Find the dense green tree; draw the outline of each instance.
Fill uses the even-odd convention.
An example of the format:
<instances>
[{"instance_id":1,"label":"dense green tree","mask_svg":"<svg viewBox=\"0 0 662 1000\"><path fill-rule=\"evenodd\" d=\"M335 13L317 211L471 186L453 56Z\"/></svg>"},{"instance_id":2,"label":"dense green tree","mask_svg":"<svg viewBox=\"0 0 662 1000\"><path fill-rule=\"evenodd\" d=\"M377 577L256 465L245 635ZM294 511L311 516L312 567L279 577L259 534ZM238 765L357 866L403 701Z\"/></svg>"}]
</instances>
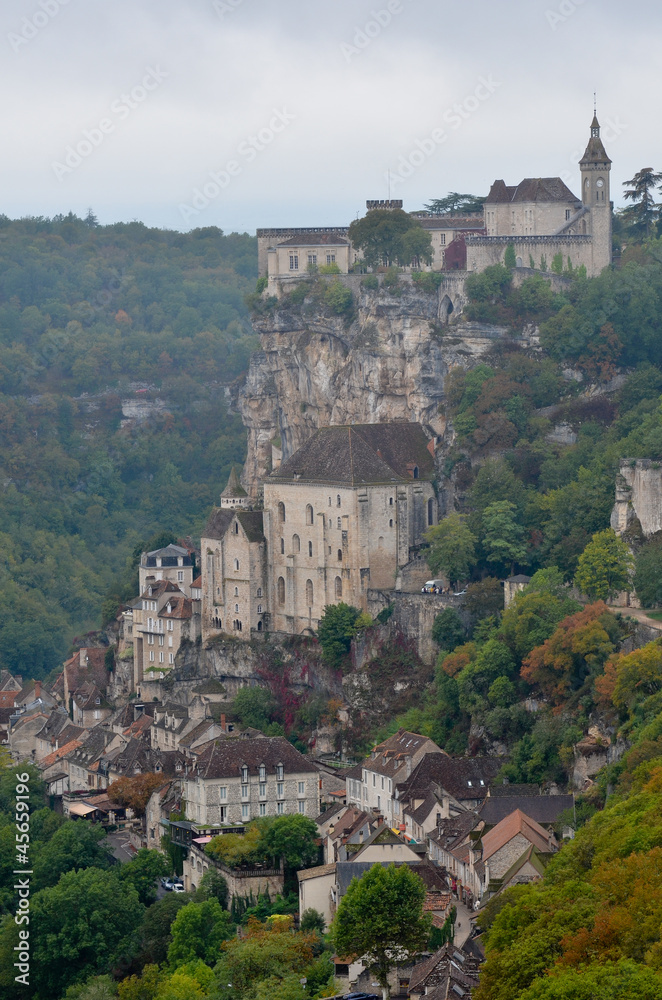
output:
<instances>
[{"instance_id":1,"label":"dense green tree","mask_svg":"<svg viewBox=\"0 0 662 1000\"><path fill-rule=\"evenodd\" d=\"M427 946L431 925L430 916L422 916L426 889L419 876L406 865L400 867L375 865L359 879L353 879L339 905L332 927L332 934L336 953L346 959L359 958L385 991L389 991L388 974L395 965L408 962Z\"/></svg>"},{"instance_id":2,"label":"dense green tree","mask_svg":"<svg viewBox=\"0 0 662 1000\"><path fill-rule=\"evenodd\" d=\"M104 869L110 868L113 862L112 855L106 841L105 831L101 828L85 822L67 820L40 850L34 862L34 886L39 889L56 885L63 874L70 871L94 867Z\"/></svg>"},{"instance_id":3,"label":"dense green tree","mask_svg":"<svg viewBox=\"0 0 662 1000\"><path fill-rule=\"evenodd\" d=\"M180 910L170 928L171 940L168 950L168 960L173 969L201 958L206 964L213 965L220 958L221 944L233 935L234 929L230 915L221 906L217 899L211 898L201 903L193 902L189 903Z\"/></svg>"},{"instance_id":4,"label":"dense green tree","mask_svg":"<svg viewBox=\"0 0 662 1000\"><path fill-rule=\"evenodd\" d=\"M183 893L177 893L171 892L148 907L144 915L139 934L140 940L140 956L143 963L158 965L166 961L168 948L171 942L170 930L179 910L190 902L190 897Z\"/></svg>"},{"instance_id":5,"label":"dense green tree","mask_svg":"<svg viewBox=\"0 0 662 1000\"><path fill-rule=\"evenodd\" d=\"M275 859L282 858L287 868L296 869L312 866L318 858L319 850L316 842L319 832L314 821L308 817L298 814L271 817L267 823L262 824L260 846L265 853Z\"/></svg>"},{"instance_id":6,"label":"dense green tree","mask_svg":"<svg viewBox=\"0 0 662 1000\"><path fill-rule=\"evenodd\" d=\"M170 867L163 855L159 851L144 849L139 850L134 858L129 862L122 865L119 874L122 880L135 888L142 903L147 906L155 902L157 895L157 880L170 874Z\"/></svg>"},{"instance_id":7,"label":"dense green tree","mask_svg":"<svg viewBox=\"0 0 662 1000\"><path fill-rule=\"evenodd\" d=\"M477 620L500 615L504 606L504 594L502 582L494 577L487 577L481 580L471 584L467 588L467 594L465 600L465 605L470 614Z\"/></svg>"},{"instance_id":8,"label":"dense green tree","mask_svg":"<svg viewBox=\"0 0 662 1000\"><path fill-rule=\"evenodd\" d=\"M634 584L637 595L643 606L649 608L662 606L662 537L657 537L642 547L636 558Z\"/></svg>"},{"instance_id":9,"label":"dense green tree","mask_svg":"<svg viewBox=\"0 0 662 1000\"><path fill-rule=\"evenodd\" d=\"M324 656L328 663L337 667L348 653L357 629L357 621L360 614L360 610L343 602L333 605L329 605L325 608L319 624L317 634Z\"/></svg>"},{"instance_id":10,"label":"dense green tree","mask_svg":"<svg viewBox=\"0 0 662 1000\"><path fill-rule=\"evenodd\" d=\"M195 902L200 902L206 899L216 899L224 910L227 908L228 898L228 885L226 880L217 869L211 868L202 878L198 887L195 898Z\"/></svg>"},{"instance_id":11,"label":"dense green tree","mask_svg":"<svg viewBox=\"0 0 662 1000\"><path fill-rule=\"evenodd\" d=\"M625 542L617 537L612 528L594 535L591 541L584 550L578 561L575 583L578 588L592 600L607 600L614 597L620 592L630 587L633 564L633 559Z\"/></svg>"},{"instance_id":12,"label":"dense green tree","mask_svg":"<svg viewBox=\"0 0 662 1000\"><path fill-rule=\"evenodd\" d=\"M450 192L444 199L434 199L430 202L425 204L425 210L432 215L476 213L482 213L484 198L468 194L462 194L455 192Z\"/></svg>"},{"instance_id":13,"label":"dense green tree","mask_svg":"<svg viewBox=\"0 0 662 1000\"><path fill-rule=\"evenodd\" d=\"M475 550L476 538L467 525L465 516L452 512L437 525L429 529L424 536L430 547L426 557L431 572L436 576L443 574L452 584L467 578L476 560Z\"/></svg>"},{"instance_id":14,"label":"dense green tree","mask_svg":"<svg viewBox=\"0 0 662 1000\"><path fill-rule=\"evenodd\" d=\"M487 561L500 567L510 566L511 573L515 573L515 565L525 563L527 556L527 550L524 527L518 522L516 505L508 500L500 500L488 505L482 513L482 525L483 529L482 544L486 552Z\"/></svg>"},{"instance_id":15,"label":"dense green tree","mask_svg":"<svg viewBox=\"0 0 662 1000\"><path fill-rule=\"evenodd\" d=\"M349 237L354 247L361 250L366 264L372 268L381 264L388 266L397 263L411 263L412 256L428 257L431 241L429 233L422 229L419 222L401 209L388 210L384 209L375 209L368 212L363 218L356 220L350 224ZM404 238L413 230L418 231L405 242Z\"/></svg>"},{"instance_id":16,"label":"dense green tree","mask_svg":"<svg viewBox=\"0 0 662 1000\"><path fill-rule=\"evenodd\" d=\"M32 981L40 997L58 997L71 983L85 981L90 975L103 973L131 947L131 938L141 923L144 911L136 890L120 880L115 872L92 868L64 873L57 885L36 892L31 902Z\"/></svg>"},{"instance_id":17,"label":"dense green tree","mask_svg":"<svg viewBox=\"0 0 662 1000\"><path fill-rule=\"evenodd\" d=\"M233 713L238 719L242 726L255 728L265 733L272 722L276 709L276 704L272 694L266 688L243 686L236 692L232 707Z\"/></svg>"},{"instance_id":18,"label":"dense green tree","mask_svg":"<svg viewBox=\"0 0 662 1000\"><path fill-rule=\"evenodd\" d=\"M630 180L623 182L624 189L623 196L625 200L632 202L631 206L624 211L624 217L631 232L636 235L651 236L659 214L659 206L655 203L653 191L662 183L662 173L657 172L651 167L641 168Z\"/></svg>"},{"instance_id":19,"label":"dense green tree","mask_svg":"<svg viewBox=\"0 0 662 1000\"><path fill-rule=\"evenodd\" d=\"M432 638L440 648L449 651L453 650L464 641L466 634L464 626L458 613L454 608L448 607L436 615L432 629Z\"/></svg>"}]
</instances>

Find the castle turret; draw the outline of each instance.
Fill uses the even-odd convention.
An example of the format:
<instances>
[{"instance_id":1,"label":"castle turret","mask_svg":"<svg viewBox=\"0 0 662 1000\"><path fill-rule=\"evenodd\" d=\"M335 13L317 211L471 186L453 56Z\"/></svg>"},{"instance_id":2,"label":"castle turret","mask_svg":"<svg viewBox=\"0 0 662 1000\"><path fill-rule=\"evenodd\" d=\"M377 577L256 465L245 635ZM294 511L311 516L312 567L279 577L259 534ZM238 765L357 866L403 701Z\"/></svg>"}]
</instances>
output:
<instances>
[{"instance_id":1,"label":"castle turret","mask_svg":"<svg viewBox=\"0 0 662 1000\"><path fill-rule=\"evenodd\" d=\"M582 190L582 203L590 212L590 232L593 238L593 273L597 274L612 262L612 207L610 197L610 179L611 161L606 152L600 136L600 126L596 114L594 114L589 142L580 163Z\"/></svg>"},{"instance_id":2,"label":"castle turret","mask_svg":"<svg viewBox=\"0 0 662 1000\"><path fill-rule=\"evenodd\" d=\"M235 467L233 465L227 485L221 494L221 508L239 509L248 507L249 503L249 498L247 493L240 483Z\"/></svg>"}]
</instances>

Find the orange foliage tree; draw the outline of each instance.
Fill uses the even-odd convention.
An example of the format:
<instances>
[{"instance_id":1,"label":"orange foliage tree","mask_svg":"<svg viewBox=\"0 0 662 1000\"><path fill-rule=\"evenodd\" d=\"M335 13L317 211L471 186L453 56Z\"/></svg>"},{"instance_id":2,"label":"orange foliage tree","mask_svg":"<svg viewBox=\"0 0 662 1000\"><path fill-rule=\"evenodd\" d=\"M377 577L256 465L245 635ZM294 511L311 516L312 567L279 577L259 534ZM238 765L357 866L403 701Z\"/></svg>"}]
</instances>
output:
<instances>
[{"instance_id":1,"label":"orange foliage tree","mask_svg":"<svg viewBox=\"0 0 662 1000\"><path fill-rule=\"evenodd\" d=\"M108 795L111 800L127 808L132 809L136 816L143 816L149 799L155 790L163 785L165 780L163 776L150 772L133 776L127 776L119 778L108 787Z\"/></svg>"},{"instance_id":2,"label":"orange foliage tree","mask_svg":"<svg viewBox=\"0 0 662 1000\"><path fill-rule=\"evenodd\" d=\"M616 622L604 602L598 601L561 621L552 635L543 645L534 649L523 662L521 675L527 682L540 688L553 704L559 704L582 685L589 676L597 674L614 650L613 640Z\"/></svg>"}]
</instances>

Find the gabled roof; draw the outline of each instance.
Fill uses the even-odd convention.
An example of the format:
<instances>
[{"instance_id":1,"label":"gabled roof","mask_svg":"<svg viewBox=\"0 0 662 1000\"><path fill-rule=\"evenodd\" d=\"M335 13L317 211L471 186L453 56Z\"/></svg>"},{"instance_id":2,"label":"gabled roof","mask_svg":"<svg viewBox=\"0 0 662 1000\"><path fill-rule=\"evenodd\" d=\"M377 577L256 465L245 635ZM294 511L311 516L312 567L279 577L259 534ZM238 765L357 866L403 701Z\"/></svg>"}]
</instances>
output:
<instances>
[{"instance_id":1,"label":"gabled roof","mask_svg":"<svg viewBox=\"0 0 662 1000\"><path fill-rule=\"evenodd\" d=\"M333 874L336 872L336 863L329 863L331 864L321 865L314 868L299 870L297 874L298 881L300 882Z\"/></svg>"},{"instance_id":2,"label":"gabled roof","mask_svg":"<svg viewBox=\"0 0 662 1000\"><path fill-rule=\"evenodd\" d=\"M160 580L149 584L141 596L143 598L152 600L161 596L166 593L181 594L182 592L178 585L168 580Z\"/></svg>"},{"instance_id":3,"label":"gabled roof","mask_svg":"<svg viewBox=\"0 0 662 1000\"><path fill-rule=\"evenodd\" d=\"M160 618L186 620L192 618L193 614L193 608L191 599L186 598L183 594L174 596L166 601L162 609L157 616ZM171 611L167 610L169 604Z\"/></svg>"},{"instance_id":4,"label":"gabled roof","mask_svg":"<svg viewBox=\"0 0 662 1000\"><path fill-rule=\"evenodd\" d=\"M488 757L451 757L442 752L426 754L413 771L408 779L398 784L398 795L401 800L413 797L415 791L425 796L431 785L436 785L460 801L481 799L486 795L488 787L503 765L503 759Z\"/></svg>"},{"instance_id":5,"label":"gabled roof","mask_svg":"<svg viewBox=\"0 0 662 1000\"><path fill-rule=\"evenodd\" d=\"M214 508L206 524L202 537L220 540L225 537L235 517L241 525L247 537L249 542L260 542L264 541L263 522L263 511L247 511L238 509Z\"/></svg>"},{"instance_id":6,"label":"gabled roof","mask_svg":"<svg viewBox=\"0 0 662 1000\"><path fill-rule=\"evenodd\" d=\"M41 770L45 770L57 761L82 745L81 740L72 740L42 759L38 765Z\"/></svg>"},{"instance_id":7,"label":"gabled roof","mask_svg":"<svg viewBox=\"0 0 662 1000\"><path fill-rule=\"evenodd\" d=\"M7 691L0 691L0 708L14 708L14 702L17 696L17 692L13 690L9 690Z\"/></svg>"},{"instance_id":8,"label":"gabled roof","mask_svg":"<svg viewBox=\"0 0 662 1000\"><path fill-rule=\"evenodd\" d=\"M235 515L245 532L249 542L262 542L264 539L263 522L263 511L235 511Z\"/></svg>"},{"instance_id":9,"label":"gabled roof","mask_svg":"<svg viewBox=\"0 0 662 1000\"><path fill-rule=\"evenodd\" d=\"M505 185L504 180L498 180L494 182L486 200L486 204L505 203L527 203L531 202L546 203L580 203L578 199L567 186L560 177L548 177L546 178L526 178L514 187Z\"/></svg>"},{"instance_id":10,"label":"gabled roof","mask_svg":"<svg viewBox=\"0 0 662 1000\"><path fill-rule=\"evenodd\" d=\"M479 816L487 826L495 826L517 809L539 824L555 824L563 812L573 807L574 801L574 795L537 795L520 795L508 797L487 797L479 810Z\"/></svg>"},{"instance_id":11,"label":"gabled roof","mask_svg":"<svg viewBox=\"0 0 662 1000\"><path fill-rule=\"evenodd\" d=\"M285 737L263 737L255 739L225 739L212 741L198 757L195 766L195 773L201 778L236 778L240 776L242 767L247 766L251 775L256 776L261 765L272 771L281 763L286 774L317 772L313 764L305 757Z\"/></svg>"},{"instance_id":12,"label":"gabled roof","mask_svg":"<svg viewBox=\"0 0 662 1000\"><path fill-rule=\"evenodd\" d=\"M537 823L517 808L491 830L482 836L482 858L485 862L517 835L521 834L541 852L550 852L550 845L547 832Z\"/></svg>"},{"instance_id":13,"label":"gabled roof","mask_svg":"<svg viewBox=\"0 0 662 1000\"><path fill-rule=\"evenodd\" d=\"M434 476L434 459L428 448L429 443L420 424L404 423L323 427L318 430L299 450L282 464L269 478L275 480L314 482L342 486L397 483L417 478L425 480Z\"/></svg>"}]
</instances>

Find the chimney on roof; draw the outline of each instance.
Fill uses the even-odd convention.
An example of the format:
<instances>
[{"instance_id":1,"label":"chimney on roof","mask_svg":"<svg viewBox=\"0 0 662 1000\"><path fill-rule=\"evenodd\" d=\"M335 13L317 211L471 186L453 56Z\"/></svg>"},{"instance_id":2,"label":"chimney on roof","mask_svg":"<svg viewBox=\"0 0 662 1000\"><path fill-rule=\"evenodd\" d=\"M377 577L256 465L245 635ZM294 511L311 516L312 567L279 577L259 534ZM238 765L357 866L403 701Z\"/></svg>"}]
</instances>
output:
<instances>
[{"instance_id":1,"label":"chimney on roof","mask_svg":"<svg viewBox=\"0 0 662 1000\"><path fill-rule=\"evenodd\" d=\"M40 682L39 680L35 682L35 700L39 699L41 695L41 680Z\"/></svg>"},{"instance_id":2,"label":"chimney on roof","mask_svg":"<svg viewBox=\"0 0 662 1000\"><path fill-rule=\"evenodd\" d=\"M225 714L221 714L220 719L220 723L222 731L227 732L226 725L226 718Z\"/></svg>"},{"instance_id":3,"label":"chimney on roof","mask_svg":"<svg viewBox=\"0 0 662 1000\"><path fill-rule=\"evenodd\" d=\"M134 721L136 721L144 714L145 708L143 703L136 703L134 706Z\"/></svg>"}]
</instances>

